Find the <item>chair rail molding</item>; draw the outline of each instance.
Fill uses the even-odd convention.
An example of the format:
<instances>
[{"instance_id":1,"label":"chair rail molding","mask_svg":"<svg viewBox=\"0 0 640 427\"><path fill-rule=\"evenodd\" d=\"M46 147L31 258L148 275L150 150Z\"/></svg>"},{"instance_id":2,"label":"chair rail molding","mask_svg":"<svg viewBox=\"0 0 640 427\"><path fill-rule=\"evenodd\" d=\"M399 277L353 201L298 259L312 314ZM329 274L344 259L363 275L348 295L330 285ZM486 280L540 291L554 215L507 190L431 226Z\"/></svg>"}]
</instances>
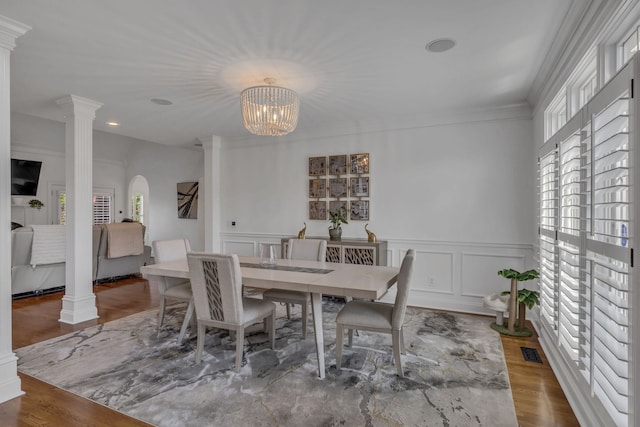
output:
<instances>
[{"instance_id":1,"label":"chair rail molding","mask_svg":"<svg viewBox=\"0 0 640 427\"><path fill-rule=\"evenodd\" d=\"M534 244L486 242L462 242L410 239L379 238L387 242L387 265L399 266L404 255L410 249L415 249L415 264L409 300L409 306L456 311L494 316L494 313L484 308L482 299L486 295L507 290L508 284L496 274L501 268L535 268ZM280 246L282 238L295 236L270 233L222 233L221 237L223 252L251 256L258 256L260 244L265 243ZM395 286L381 300L393 302L395 294Z\"/></svg>"}]
</instances>

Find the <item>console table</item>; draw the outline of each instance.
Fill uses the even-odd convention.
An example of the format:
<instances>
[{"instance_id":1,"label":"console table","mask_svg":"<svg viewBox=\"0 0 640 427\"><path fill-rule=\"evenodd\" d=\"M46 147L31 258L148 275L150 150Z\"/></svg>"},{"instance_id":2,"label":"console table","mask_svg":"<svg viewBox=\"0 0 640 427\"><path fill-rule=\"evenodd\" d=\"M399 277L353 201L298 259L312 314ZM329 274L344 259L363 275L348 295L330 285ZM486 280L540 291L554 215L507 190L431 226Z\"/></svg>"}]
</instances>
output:
<instances>
[{"instance_id":1,"label":"console table","mask_svg":"<svg viewBox=\"0 0 640 427\"><path fill-rule=\"evenodd\" d=\"M372 243L365 239L353 239L331 240L327 237L308 237L308 239L318 239L327 241L327 246L326 261L338 263L368 265L387 266L387 241L379 241ZM293 237L281 238L281 257L286 259L288 240Z\"/></svg>"}]
</instances>

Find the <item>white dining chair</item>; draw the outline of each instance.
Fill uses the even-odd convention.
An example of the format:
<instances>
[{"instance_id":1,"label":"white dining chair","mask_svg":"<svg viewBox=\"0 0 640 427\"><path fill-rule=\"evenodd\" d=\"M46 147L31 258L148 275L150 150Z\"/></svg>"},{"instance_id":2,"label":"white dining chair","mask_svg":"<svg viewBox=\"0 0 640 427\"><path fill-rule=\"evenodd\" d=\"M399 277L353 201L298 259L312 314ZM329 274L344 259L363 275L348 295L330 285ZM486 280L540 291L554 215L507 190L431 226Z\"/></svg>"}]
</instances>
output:
<instances>
[{"instance_id":1,"label":"white dining chair","mask_svg":"<svg viewBox=\"0 0 640 427\"><path fill-rule=\"evenodd\" d=\"M235 332L236 348L235 371L239 372L241 367L244 343L245 328L255 323L266 321L271 348L275 349L275 304L268 301L242 296L242 281L240 264L237 255L228 255L199 252L190 252L188 256L189 272L193 291L197 324L197 338L196 363L200 362L204 346L206 327L214 327Z\"/></svg>"},{"instance_id":2,"label":"white dining chair","mask_svg":"<svg viewBox=\"0 0 640 427\"><path fill-rule=\"evenodd\" d=\"M336 368L340 371L342 354L344 329L348 329L348 346L352 346L354 329L368 331L391 334L395 362L398 376L404 377L401 356L404 351L403 323L406 311L408 296L414 261L414 249L409 249L404 258L397 278L397 292L394 304L371 301L354 300L349 302L341 309L336 318Z\"/></svg>"},{"instance_id":3,"label":"white dining chair","mask_svg":"<svg viewBox=\"0 0 640 427\"><path fill-rule=\"evenodd\" d=\"M300 304L302 308L301 317L302 315L302 338L306 338L307 329L308 309L311 299L309 292L275 289L271 289L263 293L263 299L268 301L281 302L286 304L287 319L290 319L290 305ZM326 240L314 239L289 239L287 247L287 259L315 261L325 261L327 244Z\"/></svg>"},{"instance_id":4,"label":"white dining chair","mask_svg":"<svg viewBox=\"0 0 640 427\"><path fill-rule=\"evenodd\" d=\"M185 279L177 278L163 277L163 286L158 290L160 299L160 303L158 325L160 329L164 319L167 299L180 301L189 303L188 305L178 338L178 342L181 343L185 335L187 326L193 313L193 298L190 281ZM185 238L175 238L177 239L157 240L152 243L155 261L156 263L160 263L187 259L187 253L191 251L189 240Z\"/></svg>"}]
</instances>

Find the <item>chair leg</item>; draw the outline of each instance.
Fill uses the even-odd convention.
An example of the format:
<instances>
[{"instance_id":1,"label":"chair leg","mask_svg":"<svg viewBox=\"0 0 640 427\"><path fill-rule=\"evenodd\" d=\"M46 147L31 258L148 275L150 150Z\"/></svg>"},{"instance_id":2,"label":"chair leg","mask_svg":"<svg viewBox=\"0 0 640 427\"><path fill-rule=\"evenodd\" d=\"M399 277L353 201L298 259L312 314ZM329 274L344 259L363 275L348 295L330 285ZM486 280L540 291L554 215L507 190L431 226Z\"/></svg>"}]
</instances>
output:
<instances>
[{"instance_id":1,"label":"chair leg","mask_svg":"<svg viewBox=\"0 0 640 427\"><path fill-rule=\"evenodd\" d=\"M158 324L158 328L161 328L164 319L165 313L165 306L166 304L164 295L160 295L159 310Z\"/></svg>"},{"instance_id":2,"label":"chair leg","mask_svg":"<svg viewBox=\"0 0 640 427\"><path fill-rule=\"evenodd\" d=\"M398 376L404 377L400 350L401 346L400 342L401 340L401 330L393 330L392 332L393 350L396 367Z\"/></svg>"},{"instance_id":3,"label":"chair leg","mask_svg":"<svg viewBox=\"0 0 640 427\"><path fill-rule=\"evenodd\" d=\"M336 327L336 369L339 370L341 369L341 363L343 344L344 327L340 324L337 324Z\"/></svg>"},{"instance_id":4,"label":"chair leg","mask_svg":"<svg viewBox=\"0 0 640 427\"><path fill-rule=\"evenodd\" d=\"M403 326L400 330L400 340L401 350L401 354L406 354L406 351L404 339L404 331Z\"/></svg>"},{"instance_id":5,"label":"chair leg","mask_svg":"<svg viewBox=\"0 0 640 427\"><path fill-rule=\"evenodd\" d=\"M352 347L353 337L353 329L348 329L348 346L351 347Z\"/></svg>"},{"instance_id":6,"label":"chair leg","mask_svg":"<svg viewBox=\"0 0 640 427\"><path fill-rule=\"evenodd\" d=\"M302 306L302 338L306 340L307 330L308 310L308 303L303 303Z\"/></svg>"},{"instance_id":7,"label":"chair leg","mask_svg":"<svg viewBox=\"0 0 640 427\"><path fill-rule=\"evenodd\" d=\"M205 325L198 322L197 329L197 336L196 359L196 363L200 363L203 350L205 335L206 328Z\"/></svg>"},{"instance_id":8,"label":"chair leg","mask_svg":"<svg viewBox=\"0 0 640 427\"><path fill-rule=\"evenodd\" d=\"M183 340L186 333L187 326L188 326L192 318L194 310L194 303L192 298L189 302L185 315L180 331L178 339L178 344L181 344ZM193 328L192 331L193 333Z\"/></svg>"},{"instance_id":9,"label":"chair leg","mask_svg":"<svg viewBox=\"0 0 640 427\"><path fill-rule=\"evenodd\" d=\"M291 310L291 305L290 303L286 303L286 311L287 319L290 320Z\"/></svg>"},{"instance_id":10,"label":"chair leg","mask_svg":"<svg viewBox=\"0 0 640 427\"><path fill-rule=\"evenodd\" d=\"M240 326L236 332L236 353L235 368L235 372L240 372L242 361L244 341L244 327Z\"/></svg>"}]
</instances>

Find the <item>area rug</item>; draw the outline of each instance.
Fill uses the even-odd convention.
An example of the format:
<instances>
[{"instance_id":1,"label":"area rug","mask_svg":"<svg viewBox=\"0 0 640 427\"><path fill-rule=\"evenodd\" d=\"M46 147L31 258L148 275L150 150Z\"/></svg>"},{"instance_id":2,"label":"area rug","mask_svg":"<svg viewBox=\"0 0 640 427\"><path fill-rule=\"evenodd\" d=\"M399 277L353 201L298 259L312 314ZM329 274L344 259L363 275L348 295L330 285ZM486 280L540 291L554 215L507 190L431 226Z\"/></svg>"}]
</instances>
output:
<instances>
[{"instance_id":1,"label":"area rug","mask_svg":"<svg viewBox=\"0 0 640 427\"><path fill-rule=\"evenodd\" d=\"M161 330L157 330L157 311L147 311L16 350L19 371L143 421L160 426L516 426L517 422L499 335L489 327L490 321L480 317L416 309L408 309L405 330L406 354L403 358L406 377L398 378L392 359L391 336L360 331L352 348L344 348L342 371L335 368L335 317L343 303L326 299L323 310L327 371L325 379L318 379L314 337L311 329L304 341L301 336L300 310L294 311L291 320L287 320L282 307L278 307L276 350L269 349L267 335L257 326L248 333L241 372L234 372L235 345L226 331L209 330L202 362L195 364L195 338L187 339L180 346L176 341L185 307L171 307Z\"/></svg>"}]
</instances>

